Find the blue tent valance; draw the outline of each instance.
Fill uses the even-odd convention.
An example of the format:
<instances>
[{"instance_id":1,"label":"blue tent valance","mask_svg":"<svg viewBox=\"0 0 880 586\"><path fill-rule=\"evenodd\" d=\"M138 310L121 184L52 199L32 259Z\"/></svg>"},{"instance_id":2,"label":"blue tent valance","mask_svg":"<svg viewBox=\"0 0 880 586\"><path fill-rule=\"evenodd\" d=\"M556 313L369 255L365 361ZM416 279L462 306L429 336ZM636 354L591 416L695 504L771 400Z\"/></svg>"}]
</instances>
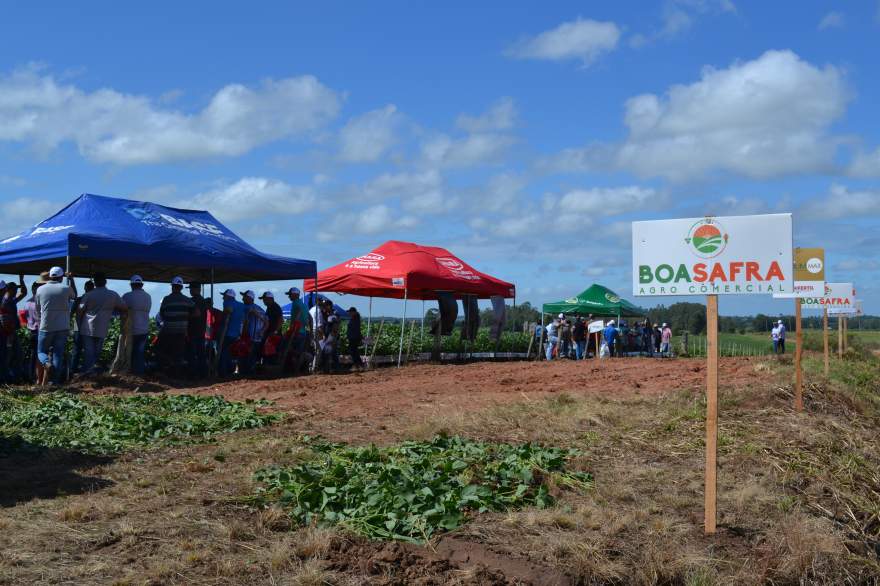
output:
<instances>
[{"instance_id":1,"label":"blue tent valance","mask_svg":"<svg viewBox=\"0 0 880 586\"><path fill-rule=\"evenodd\" d=\"M133 274L138 274L148 281L166 282L178 274L186 280L218 283L313 278L317 273L316 262L260 253L205 211L178 209L147 202L84 194L59 212L22 233L0 241L0 273L37 275L55 265L64 267L69 258L71 271L81 275L103 272L111 279L127 279Z\"/></svg>"}]
</instances>

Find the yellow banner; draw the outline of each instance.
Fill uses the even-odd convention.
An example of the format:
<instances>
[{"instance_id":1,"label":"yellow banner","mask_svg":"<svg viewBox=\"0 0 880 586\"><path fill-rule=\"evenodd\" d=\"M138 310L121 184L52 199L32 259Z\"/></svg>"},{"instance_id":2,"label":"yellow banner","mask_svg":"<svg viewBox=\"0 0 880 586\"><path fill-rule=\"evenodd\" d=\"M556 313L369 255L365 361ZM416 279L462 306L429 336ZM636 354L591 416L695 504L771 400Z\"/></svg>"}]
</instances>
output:
<instances>
[{"instance_id":1,"label":"yellow banner","mask_svg":"<svg viewBox=\"0 0 880 586\"><path fill-rule=\"evenodd\" d=\"M825 281L825 271L824 248L795 248L794 253L794 261L795 281Z\"/></svg>"}]
</instances>

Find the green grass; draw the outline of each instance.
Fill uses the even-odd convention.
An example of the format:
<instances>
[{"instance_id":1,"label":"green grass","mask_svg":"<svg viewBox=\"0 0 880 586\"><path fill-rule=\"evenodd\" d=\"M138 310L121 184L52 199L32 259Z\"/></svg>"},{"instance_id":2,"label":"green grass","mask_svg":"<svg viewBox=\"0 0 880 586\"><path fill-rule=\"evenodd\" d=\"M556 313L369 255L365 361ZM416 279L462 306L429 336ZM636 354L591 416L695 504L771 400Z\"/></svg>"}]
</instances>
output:
<instances>
[{"instance_id":1,"label":"green grass","mask_svg":"<svg viewBox=\"0 0 880 586\"><path fill-rule=\"evenodd\" d=\"M769 333L759 333L755 332L746 334L724 333L719 333L719 348L721 356L744 356L767 355L772 354L772 344ZM870 350L880 348L880 331L861 331L850 329L848 333L851 341L850 346L857 345ZM805 351L813 350L822 351L822 330L805 329L804 334L806 338L804 346ZM696 356L705 356L706 335L689 335L689 354ZM795 332L789 330L786 341L786 353L793 353L796 347ZM829 333L829 344L832 352L836 352L837 338L837 331L832 329ZM680 354L681 342L681 336L673 336L673 349Z\"/></svg>"}]
</instances>

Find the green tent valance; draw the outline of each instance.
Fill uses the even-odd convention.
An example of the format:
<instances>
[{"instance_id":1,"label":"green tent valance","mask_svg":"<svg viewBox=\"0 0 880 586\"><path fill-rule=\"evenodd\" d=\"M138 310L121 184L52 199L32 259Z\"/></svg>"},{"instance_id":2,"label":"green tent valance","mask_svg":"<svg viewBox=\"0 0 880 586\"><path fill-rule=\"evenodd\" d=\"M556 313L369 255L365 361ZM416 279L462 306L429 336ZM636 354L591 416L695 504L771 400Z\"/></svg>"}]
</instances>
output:
<instances>
[{"instance_id":1,"label":"green tent valance","mask_svg":"<svg viewBox=\"0 0 880 586\"><path fill-rule=\"evenodd\" d=\"M645 315L645 311L634 305L606 287L594 284L575 297L552 303L543 304L543 313L561 313L579 315L587 315L591 314L597 317L640 317Z\"/></svg>"}]
</instances>

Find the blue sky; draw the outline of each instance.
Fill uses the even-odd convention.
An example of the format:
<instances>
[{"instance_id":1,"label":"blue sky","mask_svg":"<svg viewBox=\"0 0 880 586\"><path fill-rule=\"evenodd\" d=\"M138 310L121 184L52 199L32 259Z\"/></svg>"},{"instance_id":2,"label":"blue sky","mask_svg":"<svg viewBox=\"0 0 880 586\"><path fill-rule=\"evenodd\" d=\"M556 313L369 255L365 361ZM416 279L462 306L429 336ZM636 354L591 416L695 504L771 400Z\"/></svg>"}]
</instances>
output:
<instances>
[{"instance_id":1,"label":"blue sky","mask_svg":"<svg viewBox=\"0 0 880 586\"><path fill-rule=\"evenodd\" d=\"M829 280L854 281L869 313L880 313L880 183L880 86L874 61L880 52L880 2L771 2L669 0L664 2L544 3L460 2L184 3L60 3L47 8L31 3L0 2L0 232L13 234L47 216L84 191L208 209L260 249L333 265L393 238L445 246L480 269L518 284L518 301L545 302L567 297L598 281L628 296L630 263L629 223L633 220L785 211L794 213L795 245L826 247ZM789 312L791 302L741 297L722 299L721 313ZM398 302L382 302L378 312L397 313ZM281 292L283 283L256 285Z\"/></svg>"}]
</instances>

